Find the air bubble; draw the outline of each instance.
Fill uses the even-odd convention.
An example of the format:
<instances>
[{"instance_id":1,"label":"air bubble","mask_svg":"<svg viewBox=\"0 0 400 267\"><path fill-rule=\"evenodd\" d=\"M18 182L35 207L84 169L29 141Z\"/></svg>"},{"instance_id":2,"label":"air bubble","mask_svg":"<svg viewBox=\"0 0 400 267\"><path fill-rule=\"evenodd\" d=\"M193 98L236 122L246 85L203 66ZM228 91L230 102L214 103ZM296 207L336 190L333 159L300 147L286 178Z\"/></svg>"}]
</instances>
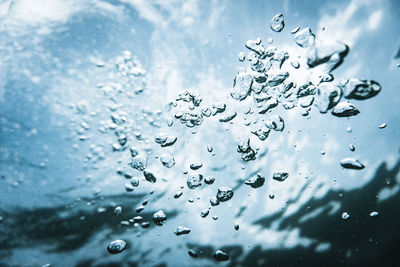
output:
<instances>
[{"instance_id":1,"label":"air bubble","mask_svg":"<svg viewBox=\"0 0 400 267\"><path fill-rule=\"evenodd\" d=\"M167 218L167 217L163 210L159 210L159 211L153 214L153 220L156 225L161 226L164 224Z\"/></svg>"},{"instance_id":2,"label":"air bubble","mask_svg":"<svg viewBox=\"0 0 400 267\"><path fill-rule=\"evenodd\" d=\"M221 250L216 250L214 254L213 255L214 259L218 261L228 261L229 259L229 255Z\"/></svg>"},{"instance_id":3,"label":"air bubble","mask_svg":"<svg viewBox=\"0 0 400 267\"><path fill-rule=\"evenodd\" d=\"M289 174L290 173L284 172L275 172L272 177L273 179L281 182L284 181L288 178Z\"/></svg>"},{"instance_id":4,"label":"air bubble","mask_svg":"<svg viewBox=\"0 0 400 267\"><path fill-rule=\"evenodd\" d=\"M125 249L127 244L126 243L124 240L115 240L111 242L110 242L108 246L107 247L108 252L111 254L116 254L120 253Z\"/></svg>"},{"instance_id":5,"label":"air bubble","mask_svg":"<svg viewBox=\"0 0 400 267\"><path fill-rule=\"evenodd\" d=\"M234 193L232 189L230 187L224 186L222 186L218 188L218 191L216 197L220 202L224 202L229 200L233 197Z\"/></svg>"},{"instance_id":6,"label":"air bubble","mask_svg":"<svg viewBox=\"0 0 400 267\"><path fill-rule=\"evenodd\" d=\"M271 29L275 32L281 32L283 29L285 25L283 13L282 15L281 13L276 15L272 18L270 25Z\"/></svg>"},{"instance_id":7,"label":"air bubble","mask_svg":"<svg viewBox=\"0 0 400 267\"><path fill-rule=\"evenodd\" d=\"M364 168L365 166L358 160L354 158L345 158L340 161L340 165L344 168L351 169L360 170Z\"/></svg>"},{"instance_id":8,"label":"air bubble","mask_svg":"<svg viewBox=\"0 0 400 267\"><path fill-rule=\"evenodd\" d=\"M262 186L263 186L264 182L265 182L265 178L262 173L258 173L257 172L256 177L250 178L250 179L245 181L246 186L247 185L249 185L253 188L258 188Z\"/></svg>"},{"instance_id":9,"label":"air bubble","mask_svg":"<svg viewBox=\"0 0 400 267\"><path fill-rule=\"evenodd\" d=\"M343 212L341 216L342 219L346 221L350 218L350 216L347 212Z\"/></svg>"},{"instance_id":10,"label":"air bubble","mask_svg":"<svg viewBox=\"0 0 400 267\"><path fill-rule=\"evenodd\" d=\"M185 234L188 234L192 231L189 228L181 226L178 226L175 230L174 232L177 236Z\"/></svg>"}]
</instances>

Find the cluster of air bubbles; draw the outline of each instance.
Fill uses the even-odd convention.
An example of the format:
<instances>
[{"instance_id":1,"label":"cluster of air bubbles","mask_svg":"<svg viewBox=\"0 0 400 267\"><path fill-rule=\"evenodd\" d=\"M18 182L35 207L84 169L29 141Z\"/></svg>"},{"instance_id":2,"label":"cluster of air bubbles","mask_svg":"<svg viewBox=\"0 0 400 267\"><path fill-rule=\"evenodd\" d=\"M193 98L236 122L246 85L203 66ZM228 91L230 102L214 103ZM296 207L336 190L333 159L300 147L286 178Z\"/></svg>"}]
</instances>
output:
<instances>
[{"instance_id":1,"label":"cluster of air bubbles","mask_svg":"<svg viewBox=\"0 0 400 267\"><path fill-rule=\"evenodd\" d=\"M174 110L174 117L180 120L181 123L191 128L196 126L201 125L205 117L215 116L220 114L219 119L220 122L229 122L235 118L237 114L235 111L226 111L226 104L221 102L217 102L209 106L202 105L202 98L196 93L187 90L180 93L173 104Z\"/></svg>"},{"instance_id":2,"label":"cluster of air bubbles","mask_svg":"<svg viewBox=\"0 0 400 267\"><path fill-rule=\"evenodd\" d=\"M356 106L355 101L368 99L377 95L382 88L376 81L351 78L337 81L331 72L341 64L349 49L347 45L337 41L328 41L314 33L310 28L301 29L298 27L291 31L294 43L303 54L294 56L284 49L279 49L270 37L265 43L259 38L246 41L245 46L248 52L239 52L239 61L246 65L238 69L229 92L230 97L244 104L247 110L244 114L245 127L249 134L244 134L238 141L236 149L243 161L248 162L256 159L258 151L253 144L259 140L250 139L249 135L265 142L271 135L279 135L285 131L285 117L279 110L299 109L302 116L309 116L314 106L322 115L329 112L338 119L359 115L360 111ZM106 113L107 119L101 120L99 129L100 133L113 133L113 141L108 148L113 151L128 156L130 162L122 162L133 174L123 168L117 170L118 174L128 180L124 187L126 191L133 192L141 179L148 185L156 183L162 172L151 163L154 158L152 149L145 146L151 144L161 151L155 158L164 171L168 168L178 168L180 157L173 153L178 137L170 133L152 133L148 137L140 126L145 122L160 129L163 112L151 107L134 107L118 103L118 97L132 98L143 92L146 84L145 73L140 64L129 52L124 52L112 65L116 76L124 78L121 84L114 82L97 86L109 102ZM172 114L167 120L167 126L172 127L174 118L189 128L199 127L204 120L213 116L223 125L227 126L240 119L241 112L232 109L223 102L217 102L206 106L201 96L192 90L186 90L181 92L169 106ZM207 171L202 162L190 161L189 169L184 172L189 195L200 187L214 184L215 176L203 175ZM201 218L207 218L212 208L232 199L234 195L233 189L227 186L219 186L217 191L207 198L209 202L208 207L198 211ZM78 133L79 140L89 140L91 130L89 106L84 100L76 104L76 110L81 116ZM283 14L276 14L269 23L273 34L285 32L285 22ZM266 179L262 172L256 172L243 183L255 189L262 187ZM91 145L88 159L104 160L107 145ZM340 165L347 169L363 169L364 165L357 159L348 157L341 160ZM126 247L126 241L116 239L107 246L108 251L113 254L122 252ZM145 228L150 227L150 222L143 220L144 214L120 223L127 225L131 224ZM168 220L164 210L159 210L151 217L155 225L161 226ZM285 181L289 176L288 172L280 170L272 173L272 179L279 182ZM221 250L216 250L213 256L216 261L229 261L229 254ZM192 231L189 227L178 226L173 233L177 236L188 234ZM185 189L183 180L180 189L169 195L180 202ZM136 209L137 214L142 212L148 202L146 198ZM114 206L114 217L122 214L121 206ZM199 257L196 251L188 250L189 257ZM346 211L340 216L345 221L351 217ZM206 150L214 156L214 148L209 144ZM98 62L97 67L106 68L108 63ZM187 202L193 203L196 198L188 196ZM378 212L370 212L370 217L376 217ZM233 228L239 231L239 224L235 222ZM273 200L276 196L269 192L268 197ZM349 145L350 152L355 150L354 145ZM387 124L380 124L378 128L385 128ZM218 216L214 215L212 220L218 220Z\"/></svg>"}]
</instances>

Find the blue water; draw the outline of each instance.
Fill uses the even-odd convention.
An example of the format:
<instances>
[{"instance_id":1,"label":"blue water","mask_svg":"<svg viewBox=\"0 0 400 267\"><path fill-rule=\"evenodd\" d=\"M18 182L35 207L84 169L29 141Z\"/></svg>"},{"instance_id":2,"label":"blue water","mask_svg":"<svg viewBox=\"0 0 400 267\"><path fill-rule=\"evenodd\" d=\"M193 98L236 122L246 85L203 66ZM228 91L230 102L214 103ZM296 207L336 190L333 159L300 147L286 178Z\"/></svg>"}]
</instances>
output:
<instances>
[{"instance_id":1,"label":"blue water","mask_svg":"<svg viewBox=\"0 0 400 267\"><path fill-rule=\"evenodd\" d=\"M199 1L54 1L4 0L0 5L0 266L127 266L336 266L340 265L397 266L400 176L399 93L400 71L398 54L400 43L399 1ZM309 27L318 35L326 35L349 46L349 51L342 64L331 72L336 80L356 78L378 81L383 88L378 95L364 101L350 100L361 112L347 119L319 113L313 106L308 116L302 116L297 108L286 110L280 106L264 116L277 113L286 121L283 132L271 131L266 141L259 141L242 122L243 117L265 119L257 114L244 115L252 101L252 95L244 101L235 101L229 94L238 68L248 66L237 59L242 50L247 56L246 41L260 37L265 47L269 37L277 48L287 50L290 56L285 66L305 51L297 46L290 31L299 25L301 29ZM226 103L226 110L239 113L230 123L219 122L219 115L204 117L201 125L189 129L174 117L176 109L172 104L184 89L202 96L201 105L210 107L217 102ZM128 137L126 147L134 147L147 158L147 168L157 176L156 184L144 180L142 173L128 166L131 160L129 148L113 149L120 129ZM204 165L196 172L216 177L212 185L204 184L192 190L187 188L185 171L196 161ZM232 199L210 208L210 214L203 219L199 213L210 206L209 199L215 196L220 186L229 186L234 192ZM258 148L256 160L245 162L237 151L238 137L251 136L251 147ZM361 170L343 169L338 162L345 157L356 157L366 166ZM278 12L285 16L285 27L281 33L273 32L268 24ZM163 148L153 140L161 132L177 137L177 143ZM127 248L119 254L108 254L107 245L117 239L126 240ZM258 171L267 179L262 187L254 189L243 182L255 176ZM127 193L124 185L130 182L120 172L140 177L139 186ZM151 217L161 209L168 215L165 224L157 227ZM177 163L171 168L164 167L158 158L165 153L172 155ZM212 256L218 248L229 254L229 261L218 262ZM281 182L271 179L275 171L287 171L290 177ZM151 224L148 229L128 221L138 215ZM112 126L111 115L119 112L127 121ZM190 234L177 236L173 232L179 226L190 227ZM122 62L130 62L134 74L127 74ZM303 64L298 77L307 75L312 71ZM135 212L144 200L149 200L141 213ZM187 255L190 248L198 254L197 259ZM172 196L180 189L184 194L177 200ZM116 206L123 207L120 215L113 213ZM341 218L344 211L351 215L347 221ZM380 214L376 217L369 216L372 210ZM349 151L349 143L355 146L355 152ZM240 225L239 231L234 229L235 222ZM169 128L167 120L172 119L173 125ZM206 151L209 143L214 152ZM388 125L382 129L377 127L383 123Z\"/></svg>"}]
</instances>

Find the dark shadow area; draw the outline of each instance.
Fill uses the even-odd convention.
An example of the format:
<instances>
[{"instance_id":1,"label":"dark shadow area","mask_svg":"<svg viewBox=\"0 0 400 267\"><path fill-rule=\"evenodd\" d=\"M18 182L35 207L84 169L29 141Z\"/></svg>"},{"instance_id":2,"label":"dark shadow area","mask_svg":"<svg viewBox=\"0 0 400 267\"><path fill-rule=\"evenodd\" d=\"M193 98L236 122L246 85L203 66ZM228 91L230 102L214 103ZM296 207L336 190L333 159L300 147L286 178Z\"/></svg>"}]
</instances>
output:
<instances>
[{"instance_id":1,"label":"dark shadow area","mask_svg":"<svg viewBox=\"0 0 400 267\"><path fill-rule=\"evenodd\" d=\"M374 176L365 186L349 191L329 191L322 199L312 199L300 207L299 211L294 214L283 219L278 229L283 230L300 229L300 236L314 239L319 242L306 248L298 247L291 249L282 249L264 250L260 247L256 247L239 263L244 266L367 266L400 266L400 257L398 250L400 246L400 230L398 226L400 219L400 193L378 203L380 191L385 188L391 189L398 185L396 178L400 170L400 161L398 161L392 169L388 169L385 163L381 164L377 169ZM284 215L283 211L272 216L266 217L254 223L269 229L272 222ZM319 243L330 243L330 248L323 252L317 252L316 248ZM316 216L307 220L299 220L303 217L318 209L324 210ZM340 209L332 214L332 202L340 203ZM345 211L350 214L350 218L346 221L341 218L341 213ZM373 211L378 211L379 215L375 218L368 215ZM231 266L236 266L236 262L232 262Z\"/></svg>"},{"instance_id":2,"label":"dark shadow area","mask_svg":"<svg viewBox=\"0 0 400 267\"><path fill-rule=\"evenodd\" d=\"M299 246L289 249L264 249L260 246L256 246L249 253L244 254L243 245L216 247L211 245L201 246L191 243L187 245L188 249L193 249L198 254L198 258L211 258L216 249L220 249L230 255L228 266L400 266L400 255L398 251L400 247L400 230L398 226L400 219L400 193L379 202L379 193L385 188L392 189L398 185L396 178L400 171L400 160L389 170L384 162L379 166L371 180L363 187L347 191L342 190L336 191L329 191L322 199L312 199L300 207L298 212L283 219L277 230L289 230L299 228L301 237L310 238L317 241L308 247ZM273 221L283 216L284 211L261 219L253 223L269 229ZM320 243L330 244L329 249L317 252L317 248ZM316 216L301 220L305 216L318 209L323 211ZM332 213L332 202L340 203L340 209ZM350 219L346 221L341 218L342 211L350 213ZM368 215L373 211L378 211L379 215L375 217ZM297 198L290 203L298 202Z\"/></svg>"},{"instance_id":3,"label":"dark shadow area","mask_svg":"<svg viewBox=\"0 0 400 267\"><path fill-rule=\"evenodd\" d=\"M138 229L147 231L155 226L152 221L152 216L155 211L146 208L139 214L135 212L135 207L139 206L145 196L144 194L138 195L126 195L96 196L92 198L84 198L68 205L46 208L36 208L32 210L17 208L11 211L0 211L4 218L0 225L0 258L15 248L26 248L38 246L50 246L49 252L63 252L76 250L81 248L85 245L94 237L103 230L109 230L113 234L120 234L124 232L129 228L136 230L131 222L129 226L121 225L121 221L127 221L138 215L143 217L143 221L151 222L149 228L143 230L139 225ZM123 212L120 215L114 214L115 205L110 203L120 203ZM177 211L168 212L168 218L172 218L177 215ZM105 211L98 212L98 207L105 208Z\"/></svg>"}]
</instances>

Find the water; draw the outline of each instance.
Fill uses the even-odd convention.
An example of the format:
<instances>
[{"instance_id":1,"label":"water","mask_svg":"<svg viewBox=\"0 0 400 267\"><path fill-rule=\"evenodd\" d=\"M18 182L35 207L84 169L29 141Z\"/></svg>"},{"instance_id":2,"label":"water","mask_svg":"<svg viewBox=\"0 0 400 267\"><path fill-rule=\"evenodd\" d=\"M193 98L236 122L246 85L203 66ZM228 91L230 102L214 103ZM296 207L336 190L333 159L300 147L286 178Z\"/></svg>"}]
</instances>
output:
<instances>
[{"instance_id":1,"label":"water","mask_svg":"<svg viewBox=\"0 0 400 267\"><path fill-rule=\"evenodd\" d=\"M398 200L398 93L397 43L398 7L397 1L373 2L313 3L312 8L302 2L263 2L250 9L248 3L234 3L191 1L146 3L103 1L71 3L47 0L28 7L25 1L6 1L1 4L0 65L0 176L1 190L0 227L1 233L0 266L100 266L214 266L220 260L231 266L321 266L328 262L334 265L393 265L398 261L393 243L397 242L396 207ZM106 253L113 240L126 242L115 248L118 254Z\"/></svg>"}]
</instances>

